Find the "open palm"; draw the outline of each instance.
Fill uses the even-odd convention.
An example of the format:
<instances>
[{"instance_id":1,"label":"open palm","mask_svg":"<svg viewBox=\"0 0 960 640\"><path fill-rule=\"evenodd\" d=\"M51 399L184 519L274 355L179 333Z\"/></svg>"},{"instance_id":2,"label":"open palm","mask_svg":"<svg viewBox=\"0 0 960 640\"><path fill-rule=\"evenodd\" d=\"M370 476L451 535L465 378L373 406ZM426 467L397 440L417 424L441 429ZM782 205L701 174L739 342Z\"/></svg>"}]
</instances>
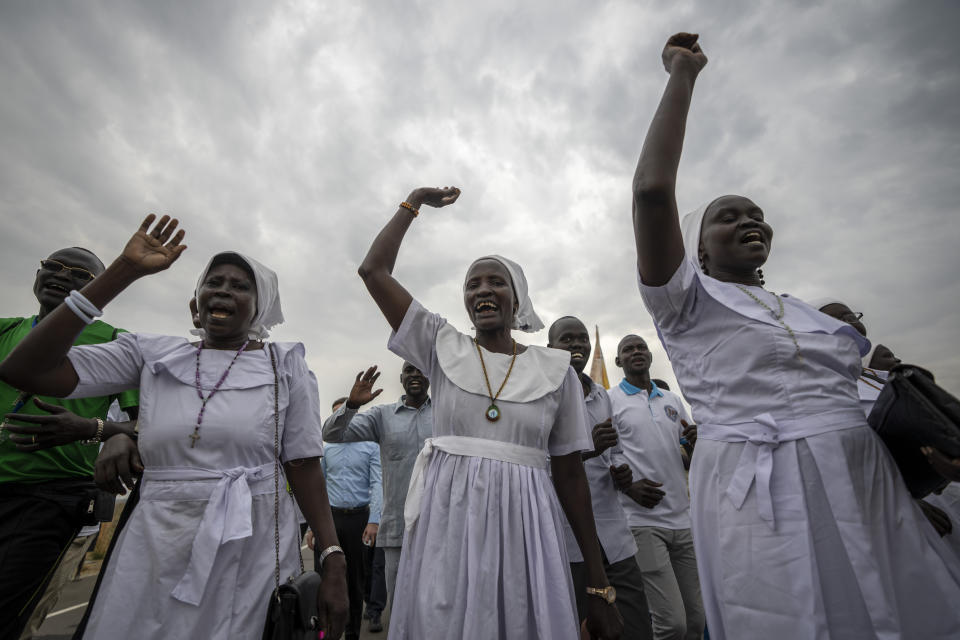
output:
<instances>
[{"instance_id":1,"label":"open palm","mask_svg":"<svg viewBox=\"0 0 960 640\"><path fill-rule=\"evenodd\" d=\"M167 215L162 216L152 230L150 228L156 218L155 214L150 214L144 220L141 226L128 242L122 254L122 258L144 275L155 273L167 269L180 255L187 247L180 243L186 234L183 229L177 230L178 221Z\"/></svg>"}]
</instances>

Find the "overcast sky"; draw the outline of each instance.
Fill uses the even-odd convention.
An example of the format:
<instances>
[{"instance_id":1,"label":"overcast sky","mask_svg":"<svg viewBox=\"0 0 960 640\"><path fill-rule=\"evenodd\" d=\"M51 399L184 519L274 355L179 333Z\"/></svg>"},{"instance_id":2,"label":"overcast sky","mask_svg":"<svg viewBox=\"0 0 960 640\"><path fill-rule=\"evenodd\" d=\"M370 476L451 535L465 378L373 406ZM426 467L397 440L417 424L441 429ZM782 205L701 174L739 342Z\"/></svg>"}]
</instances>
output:
<instances>
[{"instance_id":1,"label":"overcast sky","mask_svg":"<svg viewBox=\"0 0 960 640\"><path fill-rule=\"evenodd\" d=\"M863 313L870 334L905 360L928 366L948 389L960 394L960 225L956 221L960 189L960 51L955 32L960 10L955 2L563 2L57 2L0 3L0 213L3 223L0 294L6 316L30 315L38 309L30 288L39 259L64 246L85 245L109 263L149 211L180 217L190 248L170 270L136 284L107 309L104 320L131 330L185 335L190 326L187 304L199 271L212 253L229 248L250 254L278 271L286 322L273 337L305 342L324 405L348 391L356 371L375 362L385 369L385 402L399 398L399 361L385 349L389 330L355 272L374 235L414 186L458 185L463 195L452 208L425 211L411 226L395 274L424 305L469 330L460 290L465 269L475 256L500 252L525 266L534 302L546 323L569 313L600 329L611 380L621 378L612 361L617 341L627 333L640 333L655 346L654 375L674 380L636 289L629 186L643 137L667 78L659 58L665 38L679 30L697 31L710 61L697 83L677 195L684 212L723 193L746 194L763 207L775 231L772 258L764 269L768 289L805 298L835 294ZM528 342L546 344L545 330Z\"/></svg>"}]
</instances>

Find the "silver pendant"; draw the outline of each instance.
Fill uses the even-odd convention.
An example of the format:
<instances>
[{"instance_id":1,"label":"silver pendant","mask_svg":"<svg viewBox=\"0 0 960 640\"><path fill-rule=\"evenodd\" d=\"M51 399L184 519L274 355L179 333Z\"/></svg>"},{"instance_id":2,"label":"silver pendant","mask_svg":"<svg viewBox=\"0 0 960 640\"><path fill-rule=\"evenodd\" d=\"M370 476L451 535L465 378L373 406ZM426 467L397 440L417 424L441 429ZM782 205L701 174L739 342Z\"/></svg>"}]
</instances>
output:
<instances>
[{"instance_id":1,"label":"silver pendant","mask_svg":"<svg viewBox=\"0 0 960 640\"><path fill-rule=\"evenodd\" d=\"M496 422L500 417L500 413L499 409L495 404L491 404L486 411L485 415L487 420L492 422Z\"/></svg>"}]
</instances>

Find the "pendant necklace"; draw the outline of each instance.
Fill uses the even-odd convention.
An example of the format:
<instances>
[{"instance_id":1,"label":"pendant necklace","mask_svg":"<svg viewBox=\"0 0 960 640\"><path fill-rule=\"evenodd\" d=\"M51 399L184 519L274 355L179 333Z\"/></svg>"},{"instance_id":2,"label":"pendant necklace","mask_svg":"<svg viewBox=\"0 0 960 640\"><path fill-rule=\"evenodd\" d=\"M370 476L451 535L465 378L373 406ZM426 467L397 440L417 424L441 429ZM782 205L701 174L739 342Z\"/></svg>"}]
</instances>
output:
<instances>
[{"instance_id":1,"label":"pendant necklace","mask_svg":"<svg viewBox=\"0 0 960 640\"><path fill-rule=\"evenodd\" d=\"M484 377L491 403L487 409L485 415L486 419L491 422L496 422L500 417L500 411L496 404L497 399L500 395L506 384L511 374L517 355L517 343L513 339L513 351L511 361L505 377L496 394L493 394L480 346L475 337L474 342L477 349Z\"/></svg>"},{"instance_id":2,"label":"pendant necklace","mask_svg":"<svg viewBox=\"0 0 960 640\"><path fill-rule=\"evenodd\" d=\"M224 382L237 359L249 343L247 339L239 348L228 366L220 378L206 398L203 396L200 379L200 354L203 348L202 339L197 348L196 357L196 364L195 385L197 394L201 400L201 407L198 414L194 431L189 437L191 441L190 448L195 448L196 443L200 438L199 432L201 427L206 405L211 398L217 393Z\"/></svg>"},{"instance_id":3,"label":"pendant necklace","mask_svg":"<svg viewBox=\"0 0 960 640\"><path fill-rule=\"evenodd\" d=\"M764 309L771 313L773 317L787 332L791 338L795 346L795 357L799 360L803 360L800 350L798 340L793 330L783 319L785 312L784 305L781 297L775 293L769 292L776 297L778 305L778 311L775 311L758 297L741 285L735 284L736 288L752 299L757 304Z\"/></svg>"}]
</instances>

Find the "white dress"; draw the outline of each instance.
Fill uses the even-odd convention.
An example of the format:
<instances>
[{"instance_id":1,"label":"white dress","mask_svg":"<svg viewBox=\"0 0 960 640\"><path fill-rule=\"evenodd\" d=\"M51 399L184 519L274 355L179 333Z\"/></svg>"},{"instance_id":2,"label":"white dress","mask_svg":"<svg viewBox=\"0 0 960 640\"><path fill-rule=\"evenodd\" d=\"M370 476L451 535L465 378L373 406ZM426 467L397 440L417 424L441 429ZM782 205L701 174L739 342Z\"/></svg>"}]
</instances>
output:
<instances>
[{"instance_id":1,"label":"white dress","mask_svg":"<svg viewBox=\"0 0 960 640\"><path fill-rule=\"evenodd\" d=\"M196 348L181 338L124 333L114 343L72 348L68 355L81 381L72 397L96 396L131 387L140 388L139 449L146 470L140 486L140 500L119 536L91 612L84 639L259 638L262 633L269 596L275 585L274 504L274 375L267 349L246 351L240 355L218 393L208 402L196 447L189 447L200 404L195 387ZM316 380L306 365L302 344L275 343L279 375L280 461L322 456L321 423ZM281 476L279 510L281 582L299 572L299 532L294 505ZM205 348L201 355L201 385L206 397L236 353Z\"/></svg>"},{"instance_id":2,"label":"white dress","mask_svg":"<svg viewBox=\"0 0 960 640\"><path fill-rule=\"evenodd\" d=\"M528 466L485 457L455 455L435 448L426 471L419 518L405 534L389 631L391 640L433 638L491 640L549 638L578 639L578 625L559 502L546 467ZM581 384L569 364L568 352L532 346L517 356L514 369L497 403L502 415L497 423L484 418L489 401L473 341L414 301L388 347L417 367L430 379L433 398L434 436L459 436L496 441L520 449L534 449L550 455L563 455L593 448L585 426ZM511 356L484 351L484 361L494 390L504 380Z\"/></svg>"},{"instance_id":3,"label":"white dress","mask_svg":"<svg viewBox=\"0 0 960 640\"><path fill-rule=\"evenodd\" d=\"M687 399L691 403L699 434L690 474L692 525L710 638L824 638L944 639L960 637L960 587L948 561L950 554L911 499L885 447L867 424L856 392L860 363L856 342L845 332L796 331L802 360L796 357L794 341L783 328L747 315L766 312L747 308L742 315L708 295L691 261L685 259L669 282L661 287L639 286ZM816 325L815 312L802 302L784 296L785 322L795 327ZM754 286L748 289L776 310L774 296ZM729 289L729 298L737 302L741 292ZM712 287L734 287L714 280ZM745 304L755 305L744 293Z\"/></svg>"}]
</instances>

